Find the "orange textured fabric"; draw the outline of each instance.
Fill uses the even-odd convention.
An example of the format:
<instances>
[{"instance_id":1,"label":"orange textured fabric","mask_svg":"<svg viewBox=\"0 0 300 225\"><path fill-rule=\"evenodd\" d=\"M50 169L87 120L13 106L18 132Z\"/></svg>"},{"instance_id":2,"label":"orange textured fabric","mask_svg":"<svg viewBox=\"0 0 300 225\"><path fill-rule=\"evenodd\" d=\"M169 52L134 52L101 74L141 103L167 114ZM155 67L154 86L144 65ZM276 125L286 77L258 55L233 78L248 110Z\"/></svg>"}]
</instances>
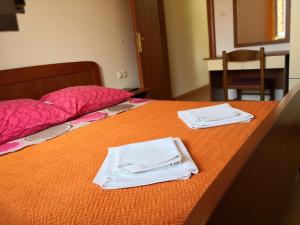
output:
<instances>
[{"instance_id":1,"label":"orange textured fabric","mask_svg":"<svg viewBox=\"0 0 300 225\"><path fill-rule=\"evenodd\" d=\"M154 101L144 106L92 124L36 146L32 146L18 152L0 157L0 224L18 224L22 225L33 224L118 224L182 224L201 197L220 172L249 136L273 109L277 106L277 102L235 102L229 103L233 106L254 114L256 118L250 123L243 123L206 129L193 130L188 128L177 116L177 111L212 105L217 103L193 102ZM200 170L200 173L185 181L175 181L134 188L118 190L103 190L92 182L103 161L107 154L107 147L171 136L171 137L180 137L183 141Z\"/></svg>"}]
</instances>

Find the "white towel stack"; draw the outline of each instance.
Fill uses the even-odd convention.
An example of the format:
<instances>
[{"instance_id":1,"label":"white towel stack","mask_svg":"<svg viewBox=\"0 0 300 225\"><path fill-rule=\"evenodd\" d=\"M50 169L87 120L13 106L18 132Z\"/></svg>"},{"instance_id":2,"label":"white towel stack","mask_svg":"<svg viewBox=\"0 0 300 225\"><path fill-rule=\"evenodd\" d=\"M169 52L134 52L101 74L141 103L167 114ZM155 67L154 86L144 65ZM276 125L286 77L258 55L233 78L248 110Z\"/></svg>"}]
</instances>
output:
<instances>
[{"instance_id":1,"label":"white towel stack","mask_svg":"<svg viewBox=\"0 0 300 225\"><path fill-rule=\"evenodd\" d=\"M167 181L188 179L193 174L198 173L198 169L181 140L178 138L164 138L151 141L144 142L109 148L108 154L93 182L99 185L104 189L111 189L126 188L145 185Z\"/></svg>"},{"instance_id":2,"label":"white towel stack","mask_svg":"<svg viewBox=\"0 0 300 225\"><path fill-rule=\"evenodd\" d=\"M179 111L178 114L179 118L182 119L187 126L193 129L213 127L235 123L246 122L250 122L254 117L253 115L248 113L232 107L227 103L208 107L194 109L183 111Z\"/></svg>"}]
</instances>

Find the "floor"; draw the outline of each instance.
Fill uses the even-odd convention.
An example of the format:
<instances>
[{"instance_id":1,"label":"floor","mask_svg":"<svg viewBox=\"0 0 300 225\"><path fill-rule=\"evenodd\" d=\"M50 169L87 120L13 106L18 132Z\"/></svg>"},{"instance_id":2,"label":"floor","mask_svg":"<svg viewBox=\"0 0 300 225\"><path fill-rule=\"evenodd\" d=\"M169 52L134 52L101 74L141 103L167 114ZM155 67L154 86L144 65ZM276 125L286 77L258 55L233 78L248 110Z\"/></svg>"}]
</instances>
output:
<instances>
[{"instance_id":1,"label":"floor","mask_svg":"<svg viewBox=\"0 0 300 225\"><path fill-rule=\"evenodd\" d=\"M190 93L176 98L176 100L193 101L210 101L210 88L208 85Z\"/></svg>"},{"instance_id":2,"label":"floor","mask_svg":"<svg viewBox=\"0 0 300 225\"><path fill-rule=\"evenodd\" d=\"M292 194L289 206L288 205L288 210L284 219L282 225L300 225L300 172L299 170L299 175L296 180L295 182L295 186ZM176 100L187 101L210 101L210 90L209 86L202 88L185 95L180 97L176 98Z\"/></svg>"}]
</instances>

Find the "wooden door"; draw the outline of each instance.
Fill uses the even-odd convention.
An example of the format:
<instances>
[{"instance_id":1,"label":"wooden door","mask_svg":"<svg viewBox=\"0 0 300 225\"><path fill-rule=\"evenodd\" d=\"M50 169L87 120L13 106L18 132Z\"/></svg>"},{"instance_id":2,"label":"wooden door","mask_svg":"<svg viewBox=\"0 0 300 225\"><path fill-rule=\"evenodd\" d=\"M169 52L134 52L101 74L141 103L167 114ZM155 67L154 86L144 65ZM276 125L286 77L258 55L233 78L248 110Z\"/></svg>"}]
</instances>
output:
<instances>
[{"instance_id":1,"label":"wooden door","mask_svg":"<svg viewBox=\"0 0 300 225\"><path fill-rule=\"evenodd\" d=\"M134 33L135 31L136 41L137 57L138 63L140 84L142 88L149 88L149 97L156 99L169 99L172 97L171 90L169 66L168 57L167 42L165 24L163 0L129 0L131 10Z\"/></svg>"}]
</instances>

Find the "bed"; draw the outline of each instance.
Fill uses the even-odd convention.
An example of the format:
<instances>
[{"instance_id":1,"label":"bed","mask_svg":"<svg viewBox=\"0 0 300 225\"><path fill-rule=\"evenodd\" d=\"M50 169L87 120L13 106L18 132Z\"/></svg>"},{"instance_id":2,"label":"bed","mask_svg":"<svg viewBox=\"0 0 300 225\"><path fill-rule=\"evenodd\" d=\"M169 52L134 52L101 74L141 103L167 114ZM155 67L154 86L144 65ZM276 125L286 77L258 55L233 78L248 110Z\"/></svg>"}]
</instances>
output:
<instances>
[{"instance_id":1,"label":"bed","mask_svg":"<svg viewBox=\"0 0 300 225\"><path fill-rule=\"evenodd\" d=\"M91 124L40 144L31 146L17 152L0 156L0 224L180 224L243 224L256 225L279 224L282 220L300 163L300 151L298 139L300 132L300 87L296 87L280 102L230 102L233 106L254 114L256 118L249 124L236 124L208 129L191 130L178 120L176 111L217 104L210 102L153 101L143 106ZM169 136L181 138L201 172L186 181L176 181L120 190L103 190L92 182L106 155L108 147ZM39 98L46 93L66 87L80 85L102 85L101 75L98 65L93 62L72 62L6 70L0 71L0 99Z\"/></svg>"}]
</instances>

